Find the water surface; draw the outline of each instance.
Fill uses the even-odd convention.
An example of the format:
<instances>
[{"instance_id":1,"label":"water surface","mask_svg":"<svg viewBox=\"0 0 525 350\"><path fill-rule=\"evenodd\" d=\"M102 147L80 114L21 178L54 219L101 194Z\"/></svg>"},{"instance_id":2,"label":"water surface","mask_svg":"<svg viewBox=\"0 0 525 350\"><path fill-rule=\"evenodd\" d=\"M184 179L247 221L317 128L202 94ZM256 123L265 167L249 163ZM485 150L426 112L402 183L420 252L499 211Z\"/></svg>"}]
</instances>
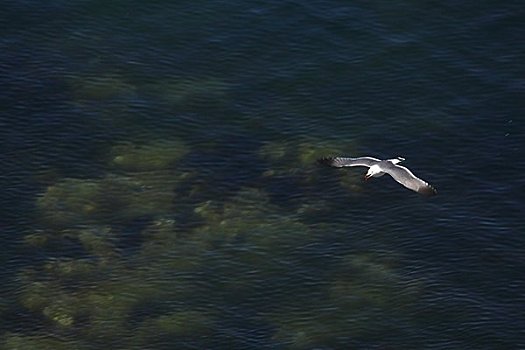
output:
<instances>
[{"instance_id":1,"label":"water surface","mask_svg":"<svg viewBox=\"0 0 525 350\"><path fill-rule=\"evenodd\" d=\"M523 112L523 7L517 1L451 2L235 1L205 2L79 1L7 1L0 4L0 56L1 204L0 345L6 349L248 349L524 349L524 248ZM405 156L405 164L438 188L439 195L429 199L410 192L386 177L363 183L363 169L340 170L317 167L317 157L337 155Z\"/></svg>"}]
</instances>

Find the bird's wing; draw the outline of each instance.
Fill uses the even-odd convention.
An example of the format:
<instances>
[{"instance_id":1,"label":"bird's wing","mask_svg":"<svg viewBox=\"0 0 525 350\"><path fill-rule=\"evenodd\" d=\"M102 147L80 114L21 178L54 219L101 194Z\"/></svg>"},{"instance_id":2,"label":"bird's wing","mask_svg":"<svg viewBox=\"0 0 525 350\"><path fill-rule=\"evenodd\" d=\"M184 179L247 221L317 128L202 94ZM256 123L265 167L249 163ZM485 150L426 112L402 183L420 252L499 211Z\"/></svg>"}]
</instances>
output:
<instances>
[{"instance_id":1,"label":"bird's wing","mask_svg":"<svg viewBox=\"0 0 525 350\"><path fill-rule=\"evenodd\" d=\"M432 186L423 180L417 177L407 168L403 166L391 164L391 165L383 168L385 172L389 174L398 182L404 186L412 190L424 195L431 196L437 194L437 190Z\"/></svg>"},{"instance_id":2,"label":"bird's wing","mask_svg":"<svg viewBox=\"0 0 525 350\"><path fill-rule=\"evenodd\" d=\"M363 166L370 167L375 164L381 161L380 160L372 157L360 157L356 158L340 157L328 157L319 159L319 163L330 166L335 167L344 167Z\"/></svg>"}]
</instances>

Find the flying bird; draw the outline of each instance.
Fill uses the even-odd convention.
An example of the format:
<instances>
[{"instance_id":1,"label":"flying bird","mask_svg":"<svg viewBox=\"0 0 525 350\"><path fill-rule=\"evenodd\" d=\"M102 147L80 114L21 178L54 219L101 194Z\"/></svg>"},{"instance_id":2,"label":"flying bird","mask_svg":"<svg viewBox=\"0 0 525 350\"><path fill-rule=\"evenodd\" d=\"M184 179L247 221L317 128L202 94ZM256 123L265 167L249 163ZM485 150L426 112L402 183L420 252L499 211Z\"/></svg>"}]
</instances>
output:
<instances>
[{"instance_id":1,"label":"flying bird","mask_svg":"<svg viewBox=\"0 0 525 350\"><path fill-rule=\"evenodd\" d=\"M382 160L371 157L359 157L355 158L341 157L328 157L319 159L319 163L333 167L346 167L363 166L369 168L365 176L365 181L373 177L379 177L387 173L399 183L407 188L426 196L432 196L437 194L437 190L432 186L423 180L417 177L407 168L398 164L406 159L399 157L392 159Z\"/></svg>"}]
</instances>

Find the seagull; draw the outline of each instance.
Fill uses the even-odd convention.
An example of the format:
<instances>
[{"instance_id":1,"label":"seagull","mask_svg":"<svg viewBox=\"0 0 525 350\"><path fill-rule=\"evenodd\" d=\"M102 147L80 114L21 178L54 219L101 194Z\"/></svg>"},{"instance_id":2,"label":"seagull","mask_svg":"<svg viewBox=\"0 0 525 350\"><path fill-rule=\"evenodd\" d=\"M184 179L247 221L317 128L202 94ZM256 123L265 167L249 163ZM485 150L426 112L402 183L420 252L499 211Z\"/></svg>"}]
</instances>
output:
<instances>
[{"instance_id":1,"label":"seagull","mask_svg":"<svg viewBox=\"0 0 525 350\"><path fill-rule=\"evenodd\" d=\"M428 196L432 196L437 194L437 190L432 186L423 180L417 177L407 168L398 164L406 159L399 157L392 159L382 160L371 157L359 157L355 158L343 157L326 157L318 160L319 163L333 167L345 167L364 166L369 168L365 176L365 181L373 177L378 177L382 176L386 173L390 175L395 180L402 185L420 194Z\"/></svg>"}]
</instances>

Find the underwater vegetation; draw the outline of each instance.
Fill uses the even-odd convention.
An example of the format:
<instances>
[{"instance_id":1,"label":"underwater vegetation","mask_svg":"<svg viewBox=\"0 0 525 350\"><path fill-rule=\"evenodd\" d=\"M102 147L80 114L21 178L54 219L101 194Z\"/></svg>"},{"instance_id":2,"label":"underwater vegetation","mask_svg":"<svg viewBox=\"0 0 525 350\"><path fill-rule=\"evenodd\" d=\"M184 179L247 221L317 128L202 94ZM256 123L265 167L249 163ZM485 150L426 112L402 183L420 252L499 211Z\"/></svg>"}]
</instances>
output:
<instances>
[{"instance_id":1,"label":"underwater vegetation","mask_svg":"<svg viewBox=\"0 0 525 350\"><path fill-rule=\"evenodd\" d=\"M273 315L273 319L281 326L274 337L296 349L306 349L318 346L341 346L345 338L348 345L361 342L383 344L388 344L403 332L401 328L410 322L408 315L413 304L418 300L420 283L413 283L395 270L391 258L373 253L363 252L344 256L334 269L336 278L330 278L323 298L316 303L305 306L297 306L288 313Z\"/></svg>"},{"instance_id":2,"label":"underwater vegetation","mask_svg":"<svg viewBox=\"0 0 525 350\"><path fill-rule=\"evenodd\" d=\"M138 172L150 171L168 169L175 165L178 161L188 153L188 148L180 141L174 140L166 141L162 140L151 143L140 145L129 143L123 143L114 146L111 151L112 159L112 163L115 168L125 171Z\"/></svg>"},{"instance_id":3,"label":"underwater vegetation","mask_svg":"<svg viewBox=\"0 0 525 350\"><path fill-rule=\"evenodd\" d=\"M301 139L303 140L280 141L271 141L262 145L258 152L258 156L265 164L267 169L260 174L261 182L268 193L293 209L295 214L306 222L325 221L327 217L327 212L330 208L329 203L335 203L335 195L322 190L322 186L338 184L344 189L339 193L344 193L346 202L348 198L358 195L362 189L363 184L360 176L348 176L347 172L337 171L329 173L318 164L317 160L328 155L343 154L352 154L355 147L354 142L344 142L314 139Z\"/></svg>"},{"instance_id":4,"label":"underwater vegetation","mask_svg":"<svg viewBox=\"0 0 525 350\"><path fill-rule=\"evenodd\" d=\"M144 216L158 216L170 213L175 199L175 189L179 183L191 175L187 172L181 172L172 166L188 151L181 142L170 141L143 145L121 144L114 146L111 152L111 157L110 165L113 171L101 178L95 179L85 179L65 178L47 187L46 191L38 197L36 203L42 222L51 227L64 228L80 225L105 223L117 220L129 221Z\"/></svg>"},{"instance_id":5,"label":"underwater vegetation","mask_svg":"<svg viewBox=\"0 0 525 350\"><path fill-rule=\"evenodd\" d=\"M339 142L328 143L330 142L321 142L318 140L305 140L301 141L272 141L265 144L260 148L259 155L261 158L266 160L275 166L280 166L293 171L299 168L308 168L313 166L319 158L329 154L338 154L344 152L348 152L355 147L351 144L346 145Z\"/></svg>"},{"instance_id":6,"label":"underwater vegetation","mask_svg":"<svg viewBox=\"0 0 525 350\"><path fill-rule=\"evenodd\" d=\"M29 350L33 349L44 350L74 350L87 349L87 347L83 347L76 344L71 340L60 340L52 336L43 336L39 335L29 336L24 336L12 333L6 333L3 338L2 349L11 350Z\"/></svg>"},{"instance_id":7,"label":"underwater vegetation","mask_svg":"<svg viewBox=\"0 0 525 350\"><path fill-rule=\"evenodd\" d=\"M396 332L395 326L418 297L419 284L409 281L396 267L394 251L381 255L364 251L327 253L323 249L330 246L330 232L337 229L335 224L320 221L330 206L315 187L321 171L314 161L325 154L345 151L332 145L315 148L311 142L272 142L264 144L255 156L268 164L268 170L251 186L241 185L233 193L221 196L200 185L210 174L197 176L198 170L182 165L191 151L181 140L160 140L144 143L119 142L107 151L107 172L96 178L59 178L47 185L35 199L38 229L23 239L29 250L43 253L41 261L18 272L17 279L20 292L15 301L16 308L4 307L3 313L22 312L34 318L33 328L25 332L6 332L0 339L1 349L86 349L112 347L120 349L170 349L177 345L186 344L193 348L244 347L243 339L259 328L258 336L271 346L298 349L344 345L362 340L385 342ZM283 201L276 194L279 186L289 186L305 193L303 202ZM317 217L315 226L309 225L314 213ZM382 337L377 336L377 329L381 329Z\"/></svg>"},{"instance_id":8,"label":"underwater vegetation","mask_svg":"<svg viewBox=\"0 0 525 350\"><path fill-rule=\"evenodd\" d=\"M193 108L204 105L215 105L224 103L229 90L229 85L221 80L213 78L172 78L158 81L144 86L145 94L160 98L163 102L172 107L179 108Z\"/></svg>"},{"instance_id":9,"label":"underwater vegetation","mask_svg":"<svg viewBox=\"0 0 525 350\"><path fill-rule=\"evenodd\" d=\"M351 143L314 140L290 141L272 141L265 144L261 147L258 154L260 158L268 163L268 168L261 176L270 178L288 176L294 176L297 182L304 184L313 184L317 182L319 178L319 172L314 170L318 169L317 160L328 155L343 154L350 154L355 149L355 145Z\"/></svg>"},{"instance_id":10,"label":"underwater vegetation","mask_svg":"<svg viewBox=\"0 0 525 350\"><path fill-rule=\"evenodd\" d=\"M136 88L123 78L116 74L106 74L108 75L96 76L72 76L67 78L66 81L70 86L73 96L78 100L102 101L114 98L125 97L129 97L135 94Z\"/></svg>"}]
</instances>

